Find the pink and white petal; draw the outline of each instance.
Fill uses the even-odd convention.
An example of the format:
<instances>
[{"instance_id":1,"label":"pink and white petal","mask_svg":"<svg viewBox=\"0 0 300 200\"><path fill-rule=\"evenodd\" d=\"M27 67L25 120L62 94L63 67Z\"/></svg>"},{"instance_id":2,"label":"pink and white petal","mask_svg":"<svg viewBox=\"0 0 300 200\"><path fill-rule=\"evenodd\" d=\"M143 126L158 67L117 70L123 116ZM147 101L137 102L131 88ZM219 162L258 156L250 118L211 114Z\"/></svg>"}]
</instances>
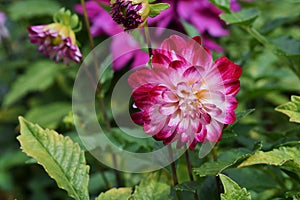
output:
<instances>
[{"instance_id":1,"label":"pink and white petal","mask_svg":"<svg viewBox=\"0 0 300 200\"><path fill-rule=\"evenodd\" d=\"M155 75L152 70L149 70L151 69L144 67L146 68L139 68L135 71L129 76L128 81L129 85L134 89L138 88L148 83L155 83L159 84L159 80L158 82L155 78Z\"/></svg>"},{"instance_id":2,"label":"pink and white petal","mask_svg":"<svg viewBox=\"0 0 300 200\"><path fill-rule=\"evenodd\" d=\"M189 127L190 123L190 119L189 118L185 118L181 117L181 119L178 125L176 130L178 134L185 132Z\"/></svg>"},{"instance_id":3,"label":"pink and white petal","mask_svg":"<svg viewBox=\"0 0 300 200\"><path fill-rule=\"evenodd\" d=\"M185 47L186 43L186 42L182 37L175 35L173 35L168 38L169 39L164 40L160 47L160 49L162 49L166 50L170 52L175 52L175 53L180 55L180 53L181 49Z\"/></svg>"},{"instance_id":4,"label":"pink and white petal","mask_svg":"<svg viewBox=\"0 0 300 200\"><path fill-rule=\"evenodd\" d=\"M190 67L184 71L183 76L183 77L185 81L186 82L190 85L192 85L197 82L201 81L202 79L201 75L198 69L199 68L194 67Z\"/></svg>"},{"instance_id":5,"label":"pink and white petal","mask_svg":"<svg viewBox=\"0 0 300 200\"><path fill-rule=\"evenodd\" d=\"M199 142L203 142L206 138L207 132L206 126L202 126L201 130L197 133L195 135L195 140Z\"/></svg>"},{"instance_id":6,"label":"pink and white petal","mask_svg":"<svg viewBox=\"0 0 300 200\"><path fill-rule=\"evenodd\" d=\"M169 57L164 54L163 55L164 51L154 50L153 49L152 65L153 68L158 67L156 66L163 67L167 68L169 64L171 61Z\"/></svg>"},{"instance_id":7,"label":"pink and white petal","mask_svg":"<svg viewBox=\"0 0 300 200\"><path fill-rule=\"evenodd\" d=\"M212 57L210 52L199 44L198 42L192 39L190 40L189 40L185 47L182 51L182 56L191 64L189 65L198 66L209 68L212 66Z\"/></svg>"},{"instance_id":8,"label":"pink and white petal","mask_svg":"<svg viewBox=\"0 0 300 200\"><path fill-rule=\"evenodd\" d=\"M207 132L206 139L211 142L217 142L221 139L223 127L224 127L223 124L215 120L212 120L211 123L205 126L207 130Z\"/></svg>"},{"instance_id":9,"label":"pink and white petal","mask_svg":"<svg viewBox=\"0 0 300 200\"><path fill-rule=\"evenodd\" d=\"M162 104L160 107L159 112L163 115L171 115L177 111L178 109L178 104L176 103L164 103L166 104Z\"/></svg>"},{"instance_id":10,"label":"pink and white petal","mask_svg":"<svg viewBox=\"0 0 300 200\"><path fill-rule=\"evenodd\" d=\"M139 112L138 112L131 114L131 118L133 122L140 125L144 125L143 115L143 111Z\"/></svg>"},{"instance_id":11,"label":"pink and white petal","mask_svg":"<svg viewBox=\"0 0 300 200\"><path fill-rule=\"evenodd\" d=\"M177 111L173 114L172 114L168 123L168 126L175 127L177 127L181 120L181 113L179 110Z\"/></svg>"},{"instance_id":12,"label":"pink and white petal","mask_svg":"<svg viewBox=\"0 0 300 200\"><path fill-rule=\"evenodd\" d=\"M214 65L219 71L223 80L224 85L226 90L226 94L230 94L234 95L239 91L240 85L238 78L239 79L242 73L242 71L241 67L235 64L227 58L225 57L221 57L215 61Z\"/></svg>"},{"instance_id":13,"label":"pink and white petal","mask_svg":"<svg viewBox=\"0 0 300 200\"><path fill-rule=\"evenodd\" d=\"M178 102L179 99L178 98L176 94L170 90L167 90L162 93L162 97L163 101L164 101L168 103L173 103Z\"/></svg>"}]
</instances>

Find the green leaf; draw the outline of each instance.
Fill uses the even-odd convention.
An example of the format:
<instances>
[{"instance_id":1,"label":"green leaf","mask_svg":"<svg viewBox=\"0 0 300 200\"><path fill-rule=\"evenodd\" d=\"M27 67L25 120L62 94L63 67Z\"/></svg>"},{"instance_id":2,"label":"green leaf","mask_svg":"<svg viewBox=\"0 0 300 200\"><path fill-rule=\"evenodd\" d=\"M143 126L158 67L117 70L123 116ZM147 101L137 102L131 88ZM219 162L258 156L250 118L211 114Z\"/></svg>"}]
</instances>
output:
<instances>
[{"instance_id":1,"label":"green leaf","mask_svg":"<svg viewBox=\"0 0 300 200\"><path fill-rule=\"evenodd\" d=\"M195 27L184 20L181 20L183 26L185 31L187 32L188 36L192 37L200 35L199 34L199 32Z\"/></svg>"},{"instance_id":2,"label":"green leaf","mask_svg":"<svg viewBox=\"0 0 300 200\"><path fill-rule=\"evenodd\" d=\"M300 123L300 97L298 96L291 96L291 102L286 103L275 108L276 111L283 113L290 117L290 121Z\"/></svg>"},{"instance_id":3,"label":"green leaf","mask_svg":"<svg viewBox=\"0 0 300 200\"><path fill-rule=\"evenodd\" d=\"M133 188L113 188L109 190L104 193L102 193L94 200L128 200L131 195L132 189Z\"/></svg>"},{"instance_id":4,"label":"green leaf","mask_svg":"<svg viewBox=\"0 0 300 200\"><path fill-rule=\"evenodd\" d=\"M220 15L221 19L223 19L228 25L231 24L247 24L247 25L252 23L258 17L259 13L260 12L256 9L254 8L250 8L237 12L233 12L229 14L222 14Z\"/></svg>"},{"instance_id":5,"label":"green leaf","mask_svg":"<svg viewBox=\"0 0 300 200\"><path fill-rule=\"evenodd\" d=\"M167 3L158 3L154 4L150 4L150 11L149 16L153 18L154 17L155 17L160 14L160 12L169 8L171 6Z\"/></svg>"},{"instance_id":6,"label":"green leaf","mask_svg":"<svg viewBox=\"0 0 300 200\"><path fill-rule=\"evenodd\" d=\"M221 194L221 200L251 200L251 197L249 192L244 188L242 188L230 178L222 174L219 175L224 188L225 192L224 194Z\"/></svg>"},{"instance_id":7,"label":"green leaf","mask_svg":"<svg viewBox=\"0 0 300 200\"><path fill-rule=\"evenodd\" d=\"M238 157L233 161L232 162L228 161L209 162L207 162L203 164L198 168L194 168L193 170L195 174L201 177L210 176L214 176L231 167L235 166L250 156L252 155L250 154L245 154L243 155Z\"/></svg>"},{"instance_id":8,"label":"green leaf","mask_svg":"<svg viewBox=\"0 0 300 200\"><path fill-rule=\"evenodd\" d=\"M25 118L44 127L45 127L52 129L56 129L59 124L62 120L64 116L68 115L68 114L71 109L71 105L70 103L62 102L57 102L55 103L51 103L51 104L34 107L26 114Z\"/></svg>"},{"instance_id":9,"label":"green leaf","mask_svg":"<svg viewBox=\"0 0 300 200\"><path fill-rule=\"evenodd\" d=\"M53 82L61 66L53 62L47 61L41 61L34 64L27 70L25 74L21 75L13 84L11 89L7 95L5 96L3 104L4 106L8 106L14 103L30 92L37 91L42 91L48 88Z\"/></svg>"},{"instance_id":10,"label":"green leaf","mask_svg":"<svg viewBox=\"0 0 300 200\"><path fill-rule=\"evenodd\" d=\"M52 130L44 129L26 120L22 117L19 117L19 119L21 130L21 135L17 137L21 145L22 150L29 156L33 157L39 164L43 166L46 171L57 183L59 187L67 191L69 196L77 200L89 200L88 188L89 174L89 165L87 167L84 152L80 148L78 144L73 142L69 137L65 137Z\"/></svg>"},{"instance_id":11,"label":"green leaf","mask_svg":"<svg viewBox=\"0 0 300 200\"><path fill-rule=\"evenodd\" d=\"M296 191L298 192L294 191L288 191L290 192L286 192L285 196L287 197L285 198L293 198L293 200L300 200L300 192Z\"/></svg>"},{"instance_id":12,"label":"green leaf","mask_svg":"<svg viewBox=\"0 0 300 200\"><path fill-rule=\"evenodd\" d=\"M26 18L36 17L40 16L44 16L46 15L51 16L55 13L60 9L60 5L55 1L47 0L41 0L43 1L37 0L27 0L25 1L16 1L12 3L8 9L10 17L14 20L18 20Z\"/></svg>"},{"instance_id":13,"label":"green leaf","mask_svg":"<svg viewBox=\"0 0 300 200\"><path fill-rule=\"evenodd\" d=\"M187 182L185 182L177 185L175 186L175 190L182 191L193 192L194 194L197 190L198 188L199 190L200 186L199 182L191 181Z\"/></svg>"},{"instance_id":14,"label":"green leaf","mask_svg":"<svg viewBox=\"0 0 300 200\"><path fill-rule=\"evenodd\" d=\"M211 0L209 1L220 9L224 11L225 12L230 12L230 0Z\"/></svg>"},{"instance_id":15,"label":"green leaf","mask_svg":"<svg viewBox=\"0 0 300 200\"><path fill-rule=\"evenodd\" d=\"M296 168L300 169L300 159L299 157L300 153L300 149L297 147L281 147L268 152L259 151L254 154L238 165L238 167L243 167L260 164L264 164L276 166L281 166L291 168Z\"/></svg>"},{"instance_id":16,"label":"green leaf","mask_svg":"<svg viewBox=\"0 0 300 200\"><path fill-rule=\"evenodd\" d=\"M135 191L132 197L133 200L164 200L169 199L170 190L170 186L166 179L166 177L160 172L156 172L158 173L153 173L151 174L143 180L142 181L137 187L136 185Z\"/></svg>"},{"instance_id":17,"label":"green leaf","mask_svg":"<svg viewBox=\"0 0 300 200\"><path fill-rule=\"evenodd\" d=\"M276 45L280 52L283 53L284 56L296 56L300 55L300 41L295 39L291 37L283 36L282 36L275 39L271 40L272 43ZM278 49L276 52L278 53Z\"/></svg>"}]
</instances>

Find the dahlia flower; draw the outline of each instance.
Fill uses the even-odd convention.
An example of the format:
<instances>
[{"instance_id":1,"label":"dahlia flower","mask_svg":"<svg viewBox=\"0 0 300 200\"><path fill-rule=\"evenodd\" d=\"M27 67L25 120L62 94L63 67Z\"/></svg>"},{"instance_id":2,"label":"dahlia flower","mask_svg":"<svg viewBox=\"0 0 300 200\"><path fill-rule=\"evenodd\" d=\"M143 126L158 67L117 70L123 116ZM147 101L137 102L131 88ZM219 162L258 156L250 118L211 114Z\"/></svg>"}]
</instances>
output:
<instances>
[{"instance_id":1,"label":"dahlia flower","mask_svg":"<svg viewBox=\"0 0 300 200\"><path fill-rule=\"evenodd\" d=\"M43 25L29 26L28 28L30 41L34 44L39 45L38 50L46 55L50 57L50 59L55 59L56 62L63 60L64 63L68 65L71 60L75 62L80 62L82 55L76 43L76 39L74 31L79 31L81 27L79 19L77 15L75 14L72 15L70 11L62 8L53 16L54 23L47 25Z\"/></svg>"},{"instance_id":2,"label":"dahlia flower","mask_svg":"<svg viewBox=\"0 0 300 200\"><path fill-rule=\"evenodd\" d=\"M146 23L148 15L150 11L148 0L111 0L111 9L112 7L111 13L113 20L119 24L123 25L126 31L127 30L136 28L141 27Z\"/></svg>"},{"instance_id":3,"label":"dahlia flower","mask_svg":"<svg viewBox=\"0 0 300 200\"><path fill-rule=\"evenodd\" d=\"M238 104L235 96L238 92L240 88L239 78L242 72L241 68L225 57L222 57L213 62L211 54L207 49L201 46L201 40L199 36L187 41L178 36L174 35L169 38L164 40L160 48L153 51L152 68L140 68L131 74L128 80L133 90L132 95L134 102L134 106L139 110L131 115L133 121L138 124L143 125L145 133L152 135L155 139L163 141L165 145L177 140L177 148L186 144L193 150L198 142L216 142L221 139L223 126L234 122L236 118L234 111Z\"/></svg>"},{"instance_id":4,"label":"dahlia flower","mask_svg":"<svg viewBox=\"0 0 300 200\"><path fill-rule=\"evenodd\" d=\"M3 38L8 38L9 36L9 32L5 25L6 17L6 15L2 12L0 12L0 43Z\"/></svg>"}]
</instances>

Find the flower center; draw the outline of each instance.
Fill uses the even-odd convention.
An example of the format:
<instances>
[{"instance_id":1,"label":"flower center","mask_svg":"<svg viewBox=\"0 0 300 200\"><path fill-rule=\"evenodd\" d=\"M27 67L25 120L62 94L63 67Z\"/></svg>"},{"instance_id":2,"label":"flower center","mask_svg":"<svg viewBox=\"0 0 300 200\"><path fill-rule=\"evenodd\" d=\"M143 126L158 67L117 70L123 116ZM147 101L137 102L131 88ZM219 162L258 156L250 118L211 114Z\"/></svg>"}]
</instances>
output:
<instances>
[{"instance_id":1,"label":"flower center","mask_svg":"<svg viewBox=\"0 0 300 200\"><path fill-rule=\"evenodd\" d=\"M190 85L186 83L182 82L177 85L176 92L177 96L179 100L178 103L178 107L182 112L184 117L188 117L193 119L207 117L206 115L208 115L203 108L203 104L201 103L201 99L205 98L207 94L207 90L204 89L200 90L199 85L196 84Z\"/></svg>"}]
</instances>

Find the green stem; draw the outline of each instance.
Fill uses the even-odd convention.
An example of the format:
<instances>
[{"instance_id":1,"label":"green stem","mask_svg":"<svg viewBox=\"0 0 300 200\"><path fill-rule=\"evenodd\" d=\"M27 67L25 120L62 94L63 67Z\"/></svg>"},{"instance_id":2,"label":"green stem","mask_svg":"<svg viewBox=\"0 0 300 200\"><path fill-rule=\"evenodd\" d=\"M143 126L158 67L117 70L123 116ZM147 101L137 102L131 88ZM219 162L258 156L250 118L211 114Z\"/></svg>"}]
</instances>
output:
<instances>
[{"instance_id":1,"label":"green stem","mask_svg":"<svg viewBox=\"0 0 300 200\"><path fill-rule=\"evenodd\" d=\"M149 59L151 59L152 53L152 48L151 41L150 37L148 24L147 23L144 25L144 29L147 45L148 45L148 49Z\"/></svg>"},{"instance_id":2,"label":"green stem","mask_svg":"<svg viewBox=\"0 0 300 200\"><path fill-rule=\"evenodd\" d=\"M178 179L176 169L175 163L173 158L173 154L171 145L168 145L168 151L171 162L171 167L173 180L174 186L178 185ZM178 200L182 200L182 196L180 191L176 191L177 198Z\"/></svg>"},{"instance_id":3,"label":"green stem","mask_svg":"<svg viewBox=\"0 0 300 200\"><path fill-rule=\"evenodd\" d=\"M216 180L217 194L217 199L219 200L221 199L220 196L222 192L221 184L222 184L219 176L216 176ZM218 161L217 154L217 147L216 145L213 149L212 154L213 154L213 158L214 162L217 162Z\"/></svg>"},{"instance_id":4,"label":"green stem","mask_svg":"<svg viewBox=\"0 0 300 200\"><path fill-rule=\"evenodd\" d=\"M187 165L189 175L190 181L194 181L193 172L192 174L192 169L189 157L188 150L186 150L185 153L185 157ZM196 191L194 193L194 198L195 200L199 200L198 194L196 189Z\"/></svg>"},{"instance_id":5,"label":"green stem","mask_svg":"<svg viewBox=\"0 0 300 200\"><path fill-rule=\"evenodd\" d=\"M96 77L96 80L99 75L100 68L99 70L100 67L97 61L97 57L94 51L95 46L93 38L91 33L90 26L87 13L85 2L85 0L80 0L82 5L85 23L88 34L88 35L90 46L92 50L94 64L94 68ZM101 109L103 112L104 122L105 120L106 126L108 131L111 131L111 127L109 119L107 115L105 102L104 101L102 96L100 95L99 99L100 101L100 105ZM114 173L116 178L117 185L119 186L123 185L121 183L121 178L120 174L118 170L115 169L119 168L117 166L117 161L116 156L113 152L112 154L112 157L114 169ZM101 91L101 84L102 83L98 82L97 89L96 88L98 95Z\"/></svg>"}]
</instances>

